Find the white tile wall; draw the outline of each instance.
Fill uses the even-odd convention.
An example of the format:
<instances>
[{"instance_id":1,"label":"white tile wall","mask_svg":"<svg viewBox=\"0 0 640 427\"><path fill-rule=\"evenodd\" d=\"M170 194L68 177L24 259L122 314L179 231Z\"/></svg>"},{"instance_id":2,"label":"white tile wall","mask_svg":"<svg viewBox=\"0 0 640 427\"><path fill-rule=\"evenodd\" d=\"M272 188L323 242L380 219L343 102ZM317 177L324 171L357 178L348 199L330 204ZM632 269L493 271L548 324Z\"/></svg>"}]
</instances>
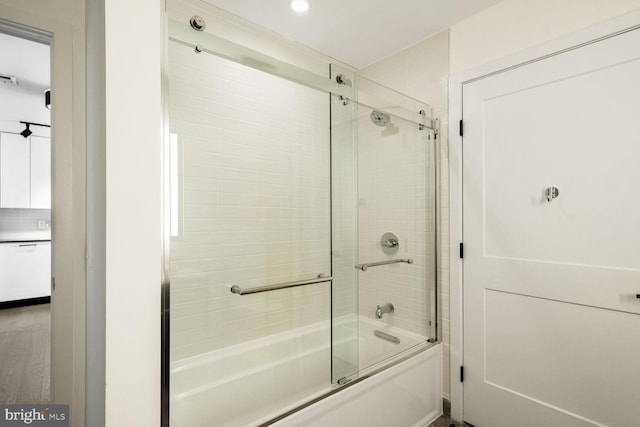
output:
<instances>
[{"instance_id":1,"label":"white tile wall","mask_svg":"<svg viewBox=\"0 0 640 427\"><path fill-rule=\"evenodd\" d=\"M391 122L398 129L397 133L387 135L385 128L374 125L369 118L370 110L361 105L358 123L358 186L359 262L363 263L410 257L415 262L411 265L403 263L377 267L358 273L359 295L359 313L367 317L375 318L376 306L391 302L395 308L393 315L385 315L380 322L405 329L424 336L429 336L430 304L430 287L435 283L435 233L434 220L433 177L433 142L428 131L420 131L416 124L392 116ZM380 247L380 238L386 232L393 232L398 236L400 245L399 251L392 255L385 254Z\"/></svg>"},{"instance_id":2,"label":"white tile wall","mask_svg":"<svg viewBox=\"0 0 640 427\"><path fill-rule=\"evenodd\" d=\"M439 287L439 324L443 342L443 395L449 399L450 387L449 363L450 359L449 336L449 230L448 157L448 87L449 65L449 32L445 31L421 42L364 69L359 71L364 76L431 105L433 109L433 116L440 119L440 138L438 147L439 205L438 215L439 229L439 269L438 273Z\"/></svg>"},{"instance_id":3,"label":"white tile wall","mask_svg":"<svg viewBox=\"0 0 640 427\"><path fill-rule=\"evenodd\" d=\"M172 360L177 360L263 336L327 319L330 314L330 295L328 283L261 294L242 296L230 294L230 284L250 287L315 277L319 273L330 273L330 217L329 100L327 95L207 54L197 54L189 48L171 42L169 50L170 110L170 130L179 136L179 235L171 240L171 342Z\"/></svg>"}]
</instances>

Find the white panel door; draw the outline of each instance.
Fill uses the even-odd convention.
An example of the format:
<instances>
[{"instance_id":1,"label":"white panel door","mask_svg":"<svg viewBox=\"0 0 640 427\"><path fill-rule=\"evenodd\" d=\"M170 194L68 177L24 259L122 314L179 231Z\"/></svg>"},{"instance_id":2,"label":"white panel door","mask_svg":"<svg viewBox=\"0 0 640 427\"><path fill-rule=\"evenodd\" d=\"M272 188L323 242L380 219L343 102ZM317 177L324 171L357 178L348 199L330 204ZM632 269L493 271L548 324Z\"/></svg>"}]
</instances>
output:
<instances>
[{"instance_id":1,"label":"white panel door","mask_svg":"<svg viewBox=\"0 0 640 427\"><path fill-rule=\"evenodd\" d=\"M640 30L636 30L463 85L464 135L463 139L464 303L464 419L477 427L598 426L632 427L640 425L640 301L640 210ZM555 186L559 195L548 202L544 190Z\"/></svg>"},{"instance_id":2,"label":"white panel door","mask_svg":"<svg viewBox=\"0 0 640 427\"><path fill-rule=\"evenodd\" d=\"M30 208L30 143L29 138L25 138L20 135L12 134L11 133L0 133L0 208Z\"/></svg>"},{"instance_id":3,"label":"white panel door","mask_svg":"<svg viewBox=\"0 0 640 427\"><path fill-rule=\"evenodd\" d=\"M51 209L51 148L50 139L45 137L37 137L31 136L31 143L30 188L30 194L31 208L47 209Z\"/></svg>"}]
</instances>

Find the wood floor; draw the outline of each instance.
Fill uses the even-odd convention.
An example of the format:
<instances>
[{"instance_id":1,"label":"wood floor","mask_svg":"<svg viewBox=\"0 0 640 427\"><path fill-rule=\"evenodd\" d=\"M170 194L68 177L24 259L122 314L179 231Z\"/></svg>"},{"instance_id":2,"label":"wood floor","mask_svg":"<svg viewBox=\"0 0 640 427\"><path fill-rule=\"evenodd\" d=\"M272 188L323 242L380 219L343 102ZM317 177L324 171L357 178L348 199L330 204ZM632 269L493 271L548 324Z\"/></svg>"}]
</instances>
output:
<instances>
[{"instance_id":1,"label":"wood floor","mask_svg":"<svg viewBox=\"0 0 640 427\"><path fill-rule=\"evenodd\" d=\"M23 307L0 309L0 404L42 404L49 403L50 395L50 303Z\"/></svg>"}]
</instances>

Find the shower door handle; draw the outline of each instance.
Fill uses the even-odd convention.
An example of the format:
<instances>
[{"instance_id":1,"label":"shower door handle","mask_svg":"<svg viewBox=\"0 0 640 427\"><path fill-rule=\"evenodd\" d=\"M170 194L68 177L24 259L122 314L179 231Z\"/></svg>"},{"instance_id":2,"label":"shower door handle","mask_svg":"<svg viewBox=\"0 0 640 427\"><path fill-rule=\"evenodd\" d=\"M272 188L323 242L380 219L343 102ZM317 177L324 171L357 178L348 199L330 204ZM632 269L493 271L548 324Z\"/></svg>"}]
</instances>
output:
<instances>
[{"instance_id":1,"label":"shower door handle","mask_svg":"<svg viewBox=\"0 0 640 427\"><path fill-rule=\"evenodd\" d=\"M231 293L240 295L244 295L288 288L308 285L312 284L328 282L332 281L332 277L322 274L318 274L317 278L276 284L244 289L237 285L232 285L230 289Z\"/></svg>"}]
</instances>

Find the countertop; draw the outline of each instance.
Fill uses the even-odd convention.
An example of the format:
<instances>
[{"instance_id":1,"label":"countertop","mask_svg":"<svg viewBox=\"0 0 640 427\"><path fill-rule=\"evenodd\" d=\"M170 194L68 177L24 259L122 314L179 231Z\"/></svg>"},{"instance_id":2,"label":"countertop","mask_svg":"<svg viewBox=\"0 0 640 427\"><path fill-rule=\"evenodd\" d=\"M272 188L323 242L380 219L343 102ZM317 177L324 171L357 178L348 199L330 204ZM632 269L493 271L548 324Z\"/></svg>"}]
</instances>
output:
<instances>
[{"instance_id":1,"label":"countertop","mask_svg":"<svg viewBox=\"0 0 640 427\"><path fill-rule=\"evenodd\" d=\"M50 231L35 231L31 232L0 232L0 243L26 242L47 241L51 241L51 235Z\"/></svg>"}]
</instances>

